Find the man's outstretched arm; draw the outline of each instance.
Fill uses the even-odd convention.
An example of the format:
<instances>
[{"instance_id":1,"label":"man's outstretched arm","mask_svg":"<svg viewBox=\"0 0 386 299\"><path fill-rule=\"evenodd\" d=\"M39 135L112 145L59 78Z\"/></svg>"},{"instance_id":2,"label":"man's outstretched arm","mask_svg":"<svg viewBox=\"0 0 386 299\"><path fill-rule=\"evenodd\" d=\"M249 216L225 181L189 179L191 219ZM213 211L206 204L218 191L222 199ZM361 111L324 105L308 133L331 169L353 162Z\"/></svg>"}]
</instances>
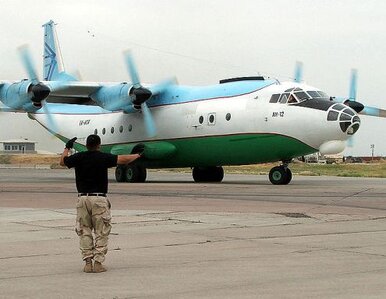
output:
<instances>
[{"instance_id":1,"label":"man's outstretched arm","mask_svg":"<svg viewBox=\"0 0 386 299\"><path fill-rule=\"evenodd\" d=\"M117 162L117 164L127 164L131 163L137 159L141 157L141 155L139 154L130 154L126 155L118 155Z\"/></svg>"}]
</instances>

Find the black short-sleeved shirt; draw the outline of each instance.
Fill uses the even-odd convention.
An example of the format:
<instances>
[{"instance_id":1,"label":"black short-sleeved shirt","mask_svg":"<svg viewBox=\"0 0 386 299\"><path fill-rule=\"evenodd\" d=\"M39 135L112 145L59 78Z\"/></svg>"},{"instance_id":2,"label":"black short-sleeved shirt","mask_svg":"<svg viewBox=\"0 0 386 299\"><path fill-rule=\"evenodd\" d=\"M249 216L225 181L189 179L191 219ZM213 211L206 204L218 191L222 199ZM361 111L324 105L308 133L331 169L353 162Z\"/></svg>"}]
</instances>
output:
<instances>
[{"instance_id":1,"label":"black short-sleeved shirt","mask_svg":"<svg viewBox=\"0 0 386 299\"><path fill-rule=\"evenodd\" d=\"M76 186L79 193L107 193L108 189L108 168L116 166L118 156L116 155L105 153L98 151L87 151L83 152L80 152L64 158L64 164L69 168L75 167Z\"/></svg>"}]
</instances>

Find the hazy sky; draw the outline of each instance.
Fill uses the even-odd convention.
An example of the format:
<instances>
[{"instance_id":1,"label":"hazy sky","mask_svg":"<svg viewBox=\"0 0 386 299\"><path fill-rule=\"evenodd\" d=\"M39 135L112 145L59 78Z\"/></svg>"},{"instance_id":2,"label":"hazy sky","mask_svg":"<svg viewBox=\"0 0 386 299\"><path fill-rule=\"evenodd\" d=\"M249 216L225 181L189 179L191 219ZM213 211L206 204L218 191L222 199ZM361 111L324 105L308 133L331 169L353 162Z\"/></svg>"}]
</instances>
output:
<instances>
[{"instance_id":1,"label":"hazy sky","mask_svg":"<svg viewBox=\"0 0 386 299\"><path fill-rule=\"evenodd\" d=\"M176 75L180 84L193 85L207 85L216 83L220 79L230 77L263 74L286 80L293 78L295 61L302 61L304 65L304 80L309 84L320 88L334 96L348 96L350 69L358 69L358 100L368 105L386 108L386 87L384 83L386 75L386 1L379 0L355 1L341 1L305 0L301 1L269 0L214 0L158 0L124 1L76 0L58 1L0 0L1 15L0 22L0 79L17 80L26 77L16 50L20 45L29 44L37 67L42 72L43 31L42 24L52 19L58 23L57 29L67 72L80 72L84 81L129 81L121 53L127 49L132 49L143 82L153 83ZM21 137L36 140L38 149L61 151L64 145L50 137L48 133L25 115L0 113L0 140ZM362 125L355 137L354 147L345 154L370 155L370 144L375 144L375 155L386 155L386 120L362 116Z\"/></svg>"}]
</instances>

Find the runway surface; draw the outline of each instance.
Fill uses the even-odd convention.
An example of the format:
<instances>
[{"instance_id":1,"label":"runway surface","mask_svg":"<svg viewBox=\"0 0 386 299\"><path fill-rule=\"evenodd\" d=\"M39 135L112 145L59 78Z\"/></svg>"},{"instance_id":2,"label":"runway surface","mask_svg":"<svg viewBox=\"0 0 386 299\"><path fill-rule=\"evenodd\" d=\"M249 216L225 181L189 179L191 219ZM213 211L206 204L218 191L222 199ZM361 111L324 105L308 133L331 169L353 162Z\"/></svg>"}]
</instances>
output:
<instances>
[{"instance_id":1,"label":"runway surface","mask_svg":"<svg viewBox=\"0 0 386 299\"><path fill-rule=\"evenodd\" d=\"M374 179L327 177L295 177L289 186L272 186L266 176L238 175L226 175L224 181L218 184L194 184L190 174L165 172L150 172L146 184L124 184L114 182L112 171L109 190L113 214L113 228L106 263L110 271L99 274L83 274L78 244L78 238L74 232L76 194L73 170L27 169L0 169L0 298L266 298L386 298L386 179Z\"/></svg>"}]
</instances>

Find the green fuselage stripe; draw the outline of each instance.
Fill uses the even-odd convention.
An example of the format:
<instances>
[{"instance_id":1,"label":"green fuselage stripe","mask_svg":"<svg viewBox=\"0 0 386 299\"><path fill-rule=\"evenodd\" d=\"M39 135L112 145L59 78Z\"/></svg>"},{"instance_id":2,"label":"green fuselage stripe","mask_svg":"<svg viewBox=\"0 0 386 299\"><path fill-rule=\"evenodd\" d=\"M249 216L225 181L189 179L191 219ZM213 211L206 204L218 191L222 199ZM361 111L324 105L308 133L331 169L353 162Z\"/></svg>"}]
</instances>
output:
<instances>
[{"instance_id":1,"label":"green fuselage stripe","mask_svg":"<svg viewBox=\"0 0 386 299\"><path fill-rule=\"evenodd\" d=\"M154 168L189 167L200 166L204 167L209 166L242 165L286 160L316 152L317 150L296 139L282 135L272 134L241 134L237 135L215 136L162 140L176 146L176 153L171 158L160 160L149 160L143 159L141 163L143 163L145 167ZM113 146L103 146L102 150L106 152L110 152Z\"/></svg>"}]
</instances>

